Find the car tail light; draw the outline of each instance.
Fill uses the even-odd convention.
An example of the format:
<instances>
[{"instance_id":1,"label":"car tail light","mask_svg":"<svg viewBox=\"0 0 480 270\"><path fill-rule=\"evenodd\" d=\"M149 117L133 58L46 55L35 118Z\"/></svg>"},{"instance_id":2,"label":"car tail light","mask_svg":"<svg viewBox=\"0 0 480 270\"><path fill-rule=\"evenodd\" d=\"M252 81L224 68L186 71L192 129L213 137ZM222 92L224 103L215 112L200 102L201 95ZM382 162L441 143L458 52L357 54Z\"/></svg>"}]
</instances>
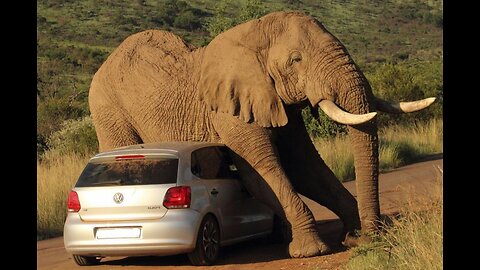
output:
<instances>
[{"instance_id":1,"label":"car tail light","mask_svg":"<svg viewBox=\"0 0 480 270\"><path fill-rule=\"evenodd\" d=\"M146 157L143 155L122 155L120 156L116 156L115 159L118 160L122 160L139 159L143 159Z\"/></svg>"},{"instance_id":2,"label":"car tail light","mask_svg":"<svg viewBox=\"0 0 480 270\"><path fill-rule=\"evenodd\" d=\"M173 187L168 189L165 195L163 203L164 207L171 209L188 208L190 207L191 199L191 191L189 186L180 186L176 187Z\"/></svg>"},{"instance_id":3,"label":"car tail light","mask_svg":"<svg viewBox=\"0 0 480 270\"><path fill-rule=\"evenodd\" d=\"M78 212L81 208L80 202L79 199L77 192L73 191L70 191L68 198L67 205L68 209L66 210L69 212Z\"/></svg>"}]
</instances>

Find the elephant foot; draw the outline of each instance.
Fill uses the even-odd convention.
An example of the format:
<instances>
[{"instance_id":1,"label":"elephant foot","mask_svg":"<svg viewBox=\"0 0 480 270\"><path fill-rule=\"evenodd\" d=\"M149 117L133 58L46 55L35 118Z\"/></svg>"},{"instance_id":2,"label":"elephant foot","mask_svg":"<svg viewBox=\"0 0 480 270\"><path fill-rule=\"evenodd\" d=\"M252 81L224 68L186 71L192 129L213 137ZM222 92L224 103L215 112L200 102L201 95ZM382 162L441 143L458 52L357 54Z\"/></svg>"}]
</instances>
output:
<instances>
[{"instance_id":1,"label":"elephant foot","mask_svg":"<svg viewBox=\"0 0 480 270\"><path fill-rule=\"evenodd\" d=\"M382 215L376 227L377 231L373 231L371 232L353 229L346 232L344 231L345 238L341 242L345 247L350 248L370 243L374 240L371 238L372 233L385 231L384 230L393 224L392 218L387 215Z\"/></svg>"},{"instance_id":2,"label":"elephant foot","mask_svg":"<svg viewBox=\"0 0 480 270\"><path fill-rule=\"evenodd\" d=\"M289 245L289 253L292 258L300 258L316 256L323 255L331 253L331 248L321 240L316 232L308 232L306 233L293 233L292 240Z\"/></svg>"},{"instance_id":3,"label":"elephant foot","mask_svg":"<svg viewBox=\"0 0 480 270\"><path fill-rule=\"evenodd\" d=\"M366 234L361 232L355 231L357 232L347 232L343 241L342 240L342 245L343 245L348 248L352 248L361 245L367 244L372 242L372 238Z\"/></svg>"}]
</instances>

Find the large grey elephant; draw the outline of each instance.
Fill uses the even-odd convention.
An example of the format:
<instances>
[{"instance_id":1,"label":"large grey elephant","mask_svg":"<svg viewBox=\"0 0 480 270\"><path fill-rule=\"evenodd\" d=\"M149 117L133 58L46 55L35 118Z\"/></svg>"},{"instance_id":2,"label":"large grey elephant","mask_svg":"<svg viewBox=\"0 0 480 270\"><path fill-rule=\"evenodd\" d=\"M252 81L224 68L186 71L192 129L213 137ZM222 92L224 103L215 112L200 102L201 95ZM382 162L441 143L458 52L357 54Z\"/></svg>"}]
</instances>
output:
<instances>
[{"instance_id":1,"label":"large grey elephant","mask_svg":"<svg viewBox=\"0 0 480 270\"><path fill-rule=\"evenodd\" d=\"M207 141L224 143L234 152L240 165L240 174L250 192L272 207L280 217L285 219L291 230L290 257L303 257L319 255L329 252L329 248L318 235L313 214L297 194L302 194L327 207L339 216L344 225L345 236L360 230L374 230L380 215L378 189L378 142L375 110L392 113L413 112L429 106L435 98L403 103L390 103L376 98L372 93L370 85L341 42L325 29L316 19L298 12L276 12L237 26L219 35L205 47L195 48L172 33L154 30L145 31L128 37L108 58L94 76L89 93L89 104L101 151L127 145L163 141ZM308 106L316 110L318 106L333 120L348 125L355 162L358 201L347 191L320 157L306 131L300 111Z\"/></svg>"}]
</instances>

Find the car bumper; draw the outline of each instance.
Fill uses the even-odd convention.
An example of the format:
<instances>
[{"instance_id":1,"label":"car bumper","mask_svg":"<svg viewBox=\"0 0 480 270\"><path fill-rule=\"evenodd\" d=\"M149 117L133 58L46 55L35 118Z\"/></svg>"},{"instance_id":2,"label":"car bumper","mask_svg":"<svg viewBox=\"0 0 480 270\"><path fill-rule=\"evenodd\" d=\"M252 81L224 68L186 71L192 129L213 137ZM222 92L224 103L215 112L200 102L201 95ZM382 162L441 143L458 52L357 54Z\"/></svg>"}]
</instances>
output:
<instances>
[{"instance_id":1,"label":"car bumper","mask_svg":"<svg viewBox=\"0 0 480 270\"><path fill-rule=\"evenodd\" d=\"M171 255L191 252L195 247L196 238L199 225L202 217L199 213L191 209L180 209L176 210L170 210L160 219L154 220L103 222L86 222L82 221L77 213L69 213L64 228L64 244L67 252L77 255L92 256L136 256L159 255ZM136 227L141 229L140 237L136 238L127 238L97 239L96 232L98 228L119 228Z\"/></svg>"}]
</instances>

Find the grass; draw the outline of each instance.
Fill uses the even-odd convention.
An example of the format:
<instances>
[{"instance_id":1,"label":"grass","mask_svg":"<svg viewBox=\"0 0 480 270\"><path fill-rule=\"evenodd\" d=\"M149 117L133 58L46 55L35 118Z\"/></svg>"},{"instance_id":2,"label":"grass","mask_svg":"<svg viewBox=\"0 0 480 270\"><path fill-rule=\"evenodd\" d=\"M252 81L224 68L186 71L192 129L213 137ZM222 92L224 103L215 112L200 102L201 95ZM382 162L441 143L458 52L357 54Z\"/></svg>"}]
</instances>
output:
<instances>
[{"instance_id":1,"label":"grass","mask_svg":"<svg viewBox=\"0 0 480 270\"><path fill-rule=\"evenodd\" d=\"M353 156L351 152L351 146L347 137L345 136L339 136L328 139L318 139L314 141L314 143L321 156L325 162L329 167L341 181L350 180L354 179L355 175L354 168L354 160Z\"/></svg>"},{"instance_id":2,"label":"grass","mask_svg":"<svg viewBox=\"0 0 480 270\"><path fill-rule=\"evenodd\" d=\"M398 217L394 218L391 225L385 226L385 231L375 237L375 241L373 243L352 249L353 254L349 261L344 268L348 270L353 269L357 270L368 269L443 269L443 198L442 194L443 186L443 173L438 173L439 176L429 196L419 196L411 192L407 192L408 199L406 204L402 208Z\"/></svg>"},{"instance_id":3,"label":"grass","mask_svg":"<svg viewBox=\"0 0 480 270\"><path fill-rule=\"evenodd\" d=\"M380 171L385 171L417 161L429 155L443 152L443 119L433 119L423 123L418 123L412 126L393 126L379 130L380 145L379 149ZM348 136L339 136L328 139L318 139L314 140L315 146L326 163L341 181L353 180L355 176L353 154L352 154L349 140Z\"/></svg>"},{"instance_id":4,"label":"grass","mask_svg":"<svg viewBox=\"0 0 480 270\"><path fill-rule=\"evenodd\" d=\"M62 235L63 231L63 226L66 216L66 200L69 192L74 185L84 167L90 158L86 155L77 155L71 154L61 155L55 152L46 152L41 161L37 159L37 240L39 240Z\"/></svg>"},{"instance_id":5,"label":"grass","mask_svg":"<svg viewBox=\"0 0 480 270\"><path fill-rule=\"evenodd\" d=\"M439 153L443 152L443 120L434 119L424 124L420 123L407 129L397 126L391 127L380 132L380 158L381 162L380 167L381 170L386 170L414 162L433 153Z\"/></svg>"}]
</instances>

